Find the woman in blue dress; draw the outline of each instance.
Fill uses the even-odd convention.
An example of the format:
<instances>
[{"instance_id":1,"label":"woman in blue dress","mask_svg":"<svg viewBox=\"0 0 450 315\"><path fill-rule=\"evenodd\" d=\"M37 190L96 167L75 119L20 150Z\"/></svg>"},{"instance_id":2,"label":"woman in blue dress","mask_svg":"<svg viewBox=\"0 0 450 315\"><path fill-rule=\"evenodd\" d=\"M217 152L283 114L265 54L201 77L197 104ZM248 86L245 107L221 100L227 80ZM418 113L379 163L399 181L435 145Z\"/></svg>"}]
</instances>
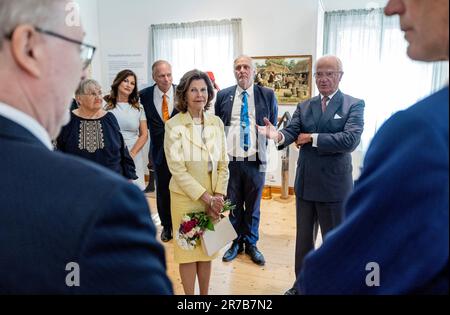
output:
<instances>
[{"instance_id":1,"label":"woman in blue dress","mask_svg":"<svg viewBox=\"0 0 450 315\"><path fill-rule=\"evenodd\" d=\"M130 180L136 179L135 165L129 153L119 128L119 125L114 115L105 111L102 106L103 104L101 86L94 80L89 79L81 82L75 94L76 100L79 107L71 112L71 121L62 130L56 142L57 149L66 153L76 155L89 160L93 161L106 167Z\"/></svg>"}]
</instances>

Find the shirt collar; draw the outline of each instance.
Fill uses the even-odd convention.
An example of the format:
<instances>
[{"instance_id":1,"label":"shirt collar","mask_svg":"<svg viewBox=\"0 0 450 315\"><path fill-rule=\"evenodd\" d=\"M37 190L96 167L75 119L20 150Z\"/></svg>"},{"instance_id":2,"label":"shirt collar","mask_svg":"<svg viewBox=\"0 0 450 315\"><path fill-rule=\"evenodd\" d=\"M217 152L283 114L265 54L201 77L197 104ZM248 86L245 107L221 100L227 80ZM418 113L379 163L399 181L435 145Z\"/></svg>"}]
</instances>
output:
<instances>
[{"instance_id":1,"label":"shirt collar","mask_svg":"<svg viewBox=\"0 0 450 315\"><path fill-rule=\"evenodd\" d=\"M336 95L339 90L339 89L335 91L335 92L328 96L328 100L329 99L328 101L331 101L332 98ZM320 95L320 99L321 101L324 97L321 93Z\"/></svg>"},{"instance_id":2,"label":"shirt collar","mask_svg":"<svg viewBox=\"0 0 450 315\"><path fill-rule=\"evenodd\" d=\"M0 115L12 121L21 126L27 130L31 133L46 146L49 150L53 150L53 148L50 137L48 133L34 118L23 112L18 110L15 108L6 104L0 102Z\"/></svg>"},{"instance_id":3,"label":"shirt collar","mask_svg":"<svg viewBox=\"0 0 450 315\"><path fill-rule=\"evenodd\" d=\"M173 86L171 86L167 93L162 92L156 84L155 86L155 90L157 94L158 97L161 98L162 98L165 93L170 100L173 96Z\"/></svg>"},{"instance_id":4,"label":"shirt collar","mask_svg":"<svg viewBox=\"0 0 450 315\"><path fill-rule=\"evenodd\" d=\"M249 97L253 96L254 92L254 86L253 84L246 90L245 90L247 93ZM242 95L242 94L244 90L238 85L237 88L237 92L239 96Z\"/></svg>"}]
</instances>

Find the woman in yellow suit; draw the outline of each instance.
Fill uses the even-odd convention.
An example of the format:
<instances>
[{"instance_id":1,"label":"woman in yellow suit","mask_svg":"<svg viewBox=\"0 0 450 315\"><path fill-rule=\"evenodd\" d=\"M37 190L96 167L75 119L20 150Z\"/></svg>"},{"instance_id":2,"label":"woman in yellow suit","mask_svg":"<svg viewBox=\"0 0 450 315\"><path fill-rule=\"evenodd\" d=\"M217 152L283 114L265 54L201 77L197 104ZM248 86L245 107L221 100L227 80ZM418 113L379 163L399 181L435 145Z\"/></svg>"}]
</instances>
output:
<instances>
[{"instance_id":1,"label":"woman in yellow suit","mask_svg":"<svg viewBox=\"0 0 450 315\"><path fill-rule=\"evenodd\" d=\"M205 211L212 219L217 219L223 206L229 178L228 163L224 126L221 120L216 116L206 113L214 96L214 90L207 74L197 70L192 70L184 75L177 87L176 94L176 106L180 112L166 123L164 145L167 162L172 176L169 187L171 196L171 211L174 235L178 231L184 214L195 211ZM216 256L207 256L200 245L192 250L183 249L176 241L175 237L174 248L175 262L180 264L179 269L185 294L194 295L196 277L198 279L201 296L208 294L211 271L211 262Z\"/></svg>"}]
</instances>

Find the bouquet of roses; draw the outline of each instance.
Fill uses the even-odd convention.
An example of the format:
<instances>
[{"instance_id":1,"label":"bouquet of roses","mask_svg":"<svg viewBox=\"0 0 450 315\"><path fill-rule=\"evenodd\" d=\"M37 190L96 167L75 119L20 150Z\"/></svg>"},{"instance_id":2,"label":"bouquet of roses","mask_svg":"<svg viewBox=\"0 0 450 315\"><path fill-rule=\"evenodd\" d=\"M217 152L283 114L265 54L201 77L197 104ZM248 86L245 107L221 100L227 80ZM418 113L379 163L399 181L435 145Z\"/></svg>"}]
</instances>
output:
<instances>
[{"instance_id":1,"label":"bouquet of roses","mask_svg":"<svg viewBox=\"0 0 450 315\"><path fill-rule=\"evenodd\" d=\"M199 245L201 237L206 230L214 231L214 223L210 217L202 210L198 212L191 212L184 215L179 229L176 233L175 237L177 242L179 246L185 250L193 250ZM222 209L220 213L222 214L228 211L233 211L235 207L229 200L226 200Z\"/></svg>"}]
</instances>

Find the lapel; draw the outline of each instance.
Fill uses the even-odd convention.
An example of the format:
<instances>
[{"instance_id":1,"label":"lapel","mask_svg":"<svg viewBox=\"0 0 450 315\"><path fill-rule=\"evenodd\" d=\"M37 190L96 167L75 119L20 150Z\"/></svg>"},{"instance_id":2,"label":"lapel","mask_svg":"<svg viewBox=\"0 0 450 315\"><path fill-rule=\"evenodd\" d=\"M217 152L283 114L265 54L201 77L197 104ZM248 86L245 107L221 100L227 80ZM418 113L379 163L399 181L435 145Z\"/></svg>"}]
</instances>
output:
<instances>
[{"instance_id":1,"label":"lapel","mask_svg":"<svg viewBox=\"0 0 450 315\"><path fill-rule=\"evenodd\" d=\"M318 127L322 116L321 102L320 95L319 95L312 100L310 104L312 111L314 120L317 127Z\"/></svg>"},{"instance_id":2,"label":"lapel","mask_svg":"<svg viewBox=\"0 0 450 315\"><path fill-rule=\"evenodd\" d=\"M205 149L206 151L206 148L201 137L195 136L194 131L194 125L193 120L188 111L187 113L179 113L181 120L182 124L185 126L187 139L192 143L201 149Z\"/></svg>"},{"instance_id":3,"label":"lapel","mask_svg":"<svg viewBox=\"0 0 450 315\"><path fill-rule=\"evenodd\" d=\"M215 126L213 116L205 112L204 115L204 125L205 129L204 136L205 145L209 155L212 156L214 152L213 153L213 149L215 145L215 141L219 141L215 134L216 128L216 124Z\"/></svg>"},{"instance_id":4,"label":"lapel","mask_svg":"<svg viewBox=\"0 0 450 315\"><path fill-rule=\"evenodd\" d=\"M175 104L174 103L174 107L172 112L170 116L170 118L171 118L178 114L179 113L177 109L176 108Z\"/></svg>"},{"instance_id":5,"label":"lapel","mask_svg":"<svg viewBox=\"0 0 450 315\"><path fill-rule=\"evenodd\" d=\"M174 97L173 104L173 110L170 116L170 118L174 117L175 115L179 113L179 112L176 108L175 95L176 97L176 85L173 85L173 99Z\"/></svg>"},{"instance_id":6,"label":"lapel","mask_svg":"<svg viewBox=\"0 0 450 315\"><path fill-rule=\"evenodd\" d=\"M334 96L328 105L326 111L322 115L321 120L320 118L319 128L321 128L325 126L328 122L336 113L342 105L342 101L343 97L341 92L339 90ZM319 105L321 109L321 107L320 100L319 101Z\"/></svg>"},{"instance_id":7,"label":"lapel","mask_svg":"<svg viewBox=\"0 0 450 315\"><path fill-rule=\"evenodd\" d=\"M233 106L237 88L237 86L235 86L235 87L231 89L229 94L226 97L224 101L224 109L228 124L226 124L227 126L231 122L231 118Z\"/></svg>"},{"instance_id":8,"label":"lapel","mask_svg":"<svg viewBox=\"0 0 450 315\"><path fill-rule=\"evenodd\" d=\"M156 104L154 102L154 96L156 85L157 84L153 85L149 91L149 95L148 95L150 102L149 102L151 106L150 105L150 109L152 113L151 117L152 117L162 124L164 124L164 123L156 108Z\"/></svg>"},{"instance_id":9,"label":"lapel","mask_svg":"<svg viewBox=\"0 0 450 315\"><path fill-rule=\"evenodd\" d=\"M264 117L269 117L267 112L266 109L267 107L265 106L266 104L262 91L259 86L255 85L254 86L254 94L255 110L255 114L256 124L259 125L263 126L264 124Z\"/></svg>"}]
</instances>

